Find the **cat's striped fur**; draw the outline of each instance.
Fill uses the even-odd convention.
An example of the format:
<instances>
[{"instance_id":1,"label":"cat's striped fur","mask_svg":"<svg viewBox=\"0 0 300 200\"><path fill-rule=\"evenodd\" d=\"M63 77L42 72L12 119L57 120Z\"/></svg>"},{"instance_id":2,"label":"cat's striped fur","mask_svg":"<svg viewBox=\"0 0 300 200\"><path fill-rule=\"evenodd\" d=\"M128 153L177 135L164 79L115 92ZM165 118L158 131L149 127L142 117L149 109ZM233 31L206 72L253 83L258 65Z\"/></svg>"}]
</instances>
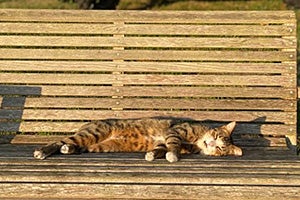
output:
<instances>
[{"instance_id":1,"label":"cat's striped fur","mask_svg":"<svg viewBox=\"0 0 300 200\"><path fill-rule=\"evenodd\" d=\"M205 155L218 156L231 155L242 156L242 150L238 147L232 144L230 136L236 124L235 122L216 128L212 129L197 122L193 121L186 121L171 119L144 118L142 119L113 119L101 120L89 123L83 126L75 135L67 137L61 141L47 145L35 150L34 157L38 159L43 159L52 154L59 152L63 154L70 154L84 152L147 152L144 159L151 161L155 159L164 157L170 162L177 162L181 153L200 153Z\"/></svg>"}]
</instances>

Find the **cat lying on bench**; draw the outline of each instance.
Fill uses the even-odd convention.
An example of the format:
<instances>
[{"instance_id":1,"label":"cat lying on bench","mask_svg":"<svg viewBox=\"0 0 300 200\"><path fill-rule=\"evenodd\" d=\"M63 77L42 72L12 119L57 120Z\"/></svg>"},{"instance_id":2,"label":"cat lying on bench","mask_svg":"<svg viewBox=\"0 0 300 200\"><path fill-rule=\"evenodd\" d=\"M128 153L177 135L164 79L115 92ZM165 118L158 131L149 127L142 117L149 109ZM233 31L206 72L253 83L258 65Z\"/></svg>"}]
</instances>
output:
<instances>
[{"instance_id":1,"label":"cat lying on bench","mask_svg":"<svg viewBox=\"0 0 300 200\"><path fill-rule=\"evenodd\" d=\"M185 153L200 153L204 155L217 156L223 156L227 155L242 156L242 149L233 144L230 136L237 123L233 122L226 125L212 129L195 121L181 121L170 119L143 118L141 119L109 119L92 122L85 125L75 134L66 138L59 142L52 143L37 149L34 152L34 157L38 159L43 159L55 153L60 152L63 154L71 154L85 152L147 152L144 158L148 161L152 161L157 158L165 157L170 162L175 162L179 160L180 154Z\"/></svg>"}]
</instances>

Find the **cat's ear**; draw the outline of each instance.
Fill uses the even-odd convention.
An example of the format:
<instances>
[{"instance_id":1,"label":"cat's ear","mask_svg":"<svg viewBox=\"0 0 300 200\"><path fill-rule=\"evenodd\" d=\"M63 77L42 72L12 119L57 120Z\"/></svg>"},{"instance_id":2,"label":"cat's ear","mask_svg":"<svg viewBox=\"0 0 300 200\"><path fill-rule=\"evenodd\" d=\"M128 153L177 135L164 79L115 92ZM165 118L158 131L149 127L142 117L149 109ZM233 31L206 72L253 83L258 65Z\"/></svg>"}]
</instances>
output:
<instances>
[{"instance_id":1,"label":"cat's ear","mask_svg":"<svg viewBox=\"0 0 300 200\"><path fill-rule=\"evenodd\" d=\"M234 145L231 145L230 148L229 155L238 156L242 156L243 155L242 150L241 148Z\"/></svg>"},{"instance_id":2,"label":"cat's ear","mask_svg":"<svg viewBox=\"0 0 300 200\"><path fill-rule=\"evenodd\" d=\"M232 122L231 122L228 124L223 126L223 128L225 128L228 132L230 135L232 133L236 125L236 122L234 121Z\"/></svg>"}]
</instances>

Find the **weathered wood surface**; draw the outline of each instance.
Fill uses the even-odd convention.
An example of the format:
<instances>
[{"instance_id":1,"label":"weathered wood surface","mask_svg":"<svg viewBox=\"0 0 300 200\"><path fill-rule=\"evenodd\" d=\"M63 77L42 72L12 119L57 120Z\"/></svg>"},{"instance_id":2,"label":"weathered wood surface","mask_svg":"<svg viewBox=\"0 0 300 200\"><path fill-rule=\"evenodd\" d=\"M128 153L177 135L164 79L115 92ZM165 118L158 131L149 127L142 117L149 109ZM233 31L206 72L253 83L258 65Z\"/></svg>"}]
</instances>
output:
<instances>
[{"instance_id":1,"label":"weathered wood surface","mask_svg":"<svg viewBox=\"0 0 300 200\"><path fill-rule=\"evenodd\" d=\"M153 162L144 161L143 153L135 153L127 154L119 153L87 154L67 156L55 156L43 161L32 159L32 150L37 146L23 145L0 145L0 197L4 199L8 198L15 199L59 199L94 198L103 199L116 197L120 199L206 199L212 198L217 199L231 198L246 199L266 199L272 195L272 199L298 199L300 195L299 191L300 185L300 163L298 157L285 150L275 150L261 151L245 150L245 155L239 158L233 157L215 158L196 155L185 155L179 163L170 164L163 160L157 160Z\"/></svg>"}]
</instances>

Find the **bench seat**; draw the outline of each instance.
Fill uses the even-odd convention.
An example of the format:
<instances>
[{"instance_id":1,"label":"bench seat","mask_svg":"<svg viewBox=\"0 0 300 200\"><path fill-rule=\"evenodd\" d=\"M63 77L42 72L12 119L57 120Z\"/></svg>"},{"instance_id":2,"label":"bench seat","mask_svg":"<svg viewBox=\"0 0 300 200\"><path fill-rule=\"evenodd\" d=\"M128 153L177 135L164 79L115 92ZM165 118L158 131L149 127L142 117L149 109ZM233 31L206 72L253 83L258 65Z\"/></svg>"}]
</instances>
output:
<instances>
[{"instance_id":1,"label":"bench seat","mask_svg":"<svg viewBox=\"0 0 300 200\"><path fill-rule=\"evenodd\" d=\"M7 199L105 199L113 198L122 199L223 199L231 198L238 199L266 199L271 198L275 200L280 199L299 199L300 171L300 162L299 157L284 150L270 150L266 151L244 150L245 154L243 157L223 157L219 158L205 157L198 155L185 155L179 162L171 164L164 160L159 160L150 163L143 160L145 155L141 153L119 153L87 154L64 156L57 155L43 161L32 159L32 149L37 145L7 145L0 145L0 198Z\"/></svg>"}]
</instances>

